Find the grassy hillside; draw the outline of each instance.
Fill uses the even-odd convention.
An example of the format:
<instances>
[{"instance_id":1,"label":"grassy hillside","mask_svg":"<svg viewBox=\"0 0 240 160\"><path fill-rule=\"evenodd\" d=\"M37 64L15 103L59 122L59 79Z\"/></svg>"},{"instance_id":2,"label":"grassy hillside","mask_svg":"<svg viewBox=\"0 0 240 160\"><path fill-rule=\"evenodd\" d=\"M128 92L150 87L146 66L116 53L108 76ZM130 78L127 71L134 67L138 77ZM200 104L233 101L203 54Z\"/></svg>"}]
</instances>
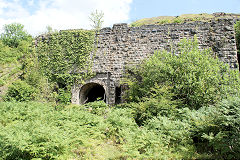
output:
<instances>
[{"instance_id":1,"label":"grassy hillside","mask_svg":"<svg viewBox=\"0 0 240 160\"><path fill-rule=\"evenodd\" d=\"M127 159L131 160L142 159L223 159L239 159L239 127L240 99L237 98L222 102L217 107L204 107L199 110L191 110L187 108L172 110L170 108L168 114L154 116L142 126L138 126L133 117L135 112L132 108L110 107L103 102L93 102L83 106L73 105L62 107L48 103L30 102L0 102L0 156L2 160L17 159L22 159L26 160L37 159L47 160L52 159L67 160L86 160L84 159L104 160L113 159L111 160ZM231 107L231 113L227 112ZM228 127L232 127L230 133Z\"/></svg>"},{"instance_id":2,"label":"grassy hillside","mask_svg":"<svg viewBox=\"0 0 240 160\"><path fill-rule=\"evenodd\" d=\"M198 21L209 21L213 19L224 18L240 18L240 14L231 14L221 13L211 14L203 13L201 14L185 14L178 16L163 16L148 18L141 19L131 23L130 26L133 27L138 27L144 25L158 25L172 23L180 23Z\"/></svg>"},{"instance_id":3,"label":"grassy hillside","mask_svg":"<svg viewBox=\"0 0 240 160\"><path fill-rule=\"evenodd\" d=\"M0 101L2 100L2 96L6 93L8 86L18 79L22 73L21 67L22 69L21 58L22 58L25 51L25 47L29 46L24 42L21 43L17 48L13 47L10 47L2 43L1 39L0 41Z\"/></svg>"},{"instance_id":4,"label":"grassy hillside","mask_svg":"<svg viewBox=\"0 0 240 160\"><path fill-rule=\"evenodd\" d=\"M1 67L0 74L0 102L2 99L2 97L6 92L9 85L18 79L22 72L21 73L20 67L21 69L21 64L17 63L10 63L8 64L0 64L0 69Z\"/></svg>"}]
</instances>

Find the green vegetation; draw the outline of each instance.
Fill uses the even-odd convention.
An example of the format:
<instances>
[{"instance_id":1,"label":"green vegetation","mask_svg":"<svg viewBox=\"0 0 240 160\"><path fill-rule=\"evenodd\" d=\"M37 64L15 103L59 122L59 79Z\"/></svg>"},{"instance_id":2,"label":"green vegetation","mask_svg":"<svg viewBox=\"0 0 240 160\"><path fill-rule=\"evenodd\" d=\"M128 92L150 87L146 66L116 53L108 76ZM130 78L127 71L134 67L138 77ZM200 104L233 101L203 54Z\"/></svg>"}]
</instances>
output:
<instances>
[{"instance_id":1,"label":"green vegetation","mask_svg":"<svg viewBox=\"0 0 240 160\"><path fill-rule=\"evenodd\" d=\"M236 37L236 41L238 52L238 57L240 57L240 21L238 21L237 23L236 21L235 28L235 32L236 36L235 39Z\"/></svg>"},{"instance_id":2,"label":"green vegetation","mask_svg":"<svg viewBox=\"0 0 240 160\"><path fill-rule=\"evenodd\" d=\"M100 12L96 10L95 12L92 12L89 18L92 23L91 25L93 29L94 29L96 33L99 32L99 31L102 27L102 25L104 21L103 20L104 14L101 10Z\"/></svg>"},{"instance_id":3,"label":"green vegetation","mask_svg":"<svg viewBox=\"0 0 240 160\"><path fill-rule=\"evenodd\" d=\"M34 102L24 102L20 103L12 102L1 102L0 115L0 144L1 150L0 155L2 159L24 159L26 160L35 158L46 159L239 159L240 140L239 131L240 98L232 98L222 102L215 106L208 107L204 107L198 110L190 110L186 108L177 109L173 114L154 116L141 127L138 126L133 118L133 110L130 108L109 108L103 101L90 103L84 106L78 106L70 105L63 108L49 104Z\"/></svg>"},{"instance_id":4,"label":"green vegetation","mask_svg":"<svg viewBox=\"0 0 240 160\"><path fill-rule=\"evenodd\" d=\"M37 49L35 44L31 45L32 39L20 39L16 45L10 45L0 39L0 64L3 69L0 73L0 91L4 91L3 99L7 102L0 102L0 159L22 159L26 160L35 159L240 159L240 94L239 72L230 68L213 56L211 50L198 50L197 39L191 40L182 40L179 44L177 52L157 51L154 55L137 66L126 68L127 72L123 82L129 86L124 97L126 102L112 107L101 101L94 102L83 105L69 105L71 99L70 88L73 82L81 83L85 79L93 75L91 71L91 52L94 48L94 31L73 30L71 31L50 32L38 39ZM236 23L236 30L237 44L239 44L239 23ZM181 17L175 21L181 21Z\"/></svg>"},{"instance_id":5,"label":"green vegetation","mask_svg":"<svg viewBox=\"0 0 240 160\"><path fill-rule=\"evenodd\" d=\"M24 101L28 101L35 100L35 97L37 97L37 93L36 89L32 86L31 86L24 81L21 81L20 80L13 82L8 88L8 90L6 94L5 100L8 101L17 101L21 102Z\"/></svg>"},{"instance_id":6,"label":"green vegetation","mask_svg":"<svg viewBox=\"0 0 240 160\"><path fill-rule=\"evenodd\" d=\"M90 31L82 30L74 30L72 31L62 31L58 33L54 33L50 35L47 35L46 39L40 39L38 42L36 51L37 57L39 60L39 65L41 70L46 77L52 82L58 83L58 86L65 85L72 85L72 83L78 81L80 82L88 77L92 75L91 68L91 60L89 55L93 49L94 37L94 32Z\"/></svg>"},{"instance_id":7,"label":"green vegetation","mask_svg":"<svg viewBox=\"0 0 240 160\"><path fill-rule=\"evenodd\" d=\"M22 73L22 63L25 56L32 42L32 37L25 31L24 30L24 26L20 24L16 23L12 23L14 24L9 24L4 26L4 31L0 36L0 88L0 100L2 100L3 96L7 91L8 86L18 79L19 79Z\"/></svg>"},{"instance_id":8,"label":"green vegetation","mask_svg":"<svg viewBox=\"0 0 240 160\"><path fill-rule=\"evenodd\" d=\"M173 23L187 23L197 21L203 21L207 22L213 20L211 19L225 18L240 17L240 15L236 15L228 14L222 15L217 17L212 14L203 13L201 14L186 14L174 17L175 16L162 16L150 18L141 19L131 23L130 26L133 27L137 27L145 25L159 25Z\"/></svg>"},{"instance_id":9,"label":"green vegetation","mask_svg":"<svg viewBox=\"0 0 240 160\"><path fill-rule=\"evenodd\" d=\"M42 98L48 101L54 101L57 103L63 103L68 104L71 100L71 93L70 91L73 83L83 83L83 79L84 80L92 76L93 74L91 69L92 65L92 59L93 55L89 56L93 50L94 36L94 32L85 30L72 30L68 31L55 32L50 34L45 35L41 38L38 38L37 47L32 49L32 51L29 57L29 61L25 65L25 79L32 85L39 89L42 94Z\"/></svg>"},{"instance_id":10,"label":"green vegetation","mask_svg":"<svg viewBox=\"0 0 240 160\"><path fill-rule=\"evenodd\" d=\"M31 159L35 158L48 159L69 159L74 156L80 158L84 158L85 154L90 155L93 157L97 157L97 152L95 156L88 152L92 146L99 147L96 145L102 145L105 136L104 132L107 127L103 121L104 119L81 109L77 106L71 106L67 109L55 108L47 104L32 102L30 103L1 103L1 110L0 108L1 116L0 125L1 129L0 134L0 144L1 150L0 157L4 159Z\"/></svg>"},{"instance_id":11,"label":"green vegetation","mask_svg":"<svg viewBox=\"0 0 240 160\"><path fill-rule=\"evenodd\" d=\"M5 45L9 46L10 47L18 47L19 43L24 40L24 41L28 41L31 40L32 37L25 31L24 30L24 26L22 24L16 23L11 23L13 24L4 25L4 31L1 35L1 39Z\"/></svg>"},{"instance_id":12,"label":"green vegetation","mask_svg":"<svg viewBox=\"0 0 240 160\"><path fill-rule=\"evenodd\" d=\"M4 44L1 40L0 43L0 60L1 64L4 64L12 62L17 62L17 61L21 56L21 54L17 49L9 47L10 46L4 45Z\"/></svg>"},{"instance_id":13,"label":"green vegetation","mask_svg":"<svg viewBox=\"0 0 240 160\"><path fill-rule=\"evenodd\" d=\"M0 64L3 69L0 80L0 84L2 92L7 94L4 97L1 95L6 100L15 100L19 101L28 100L49 101L59 103L63 102L66 104L70 103L71 99L70 90L73 83L82 83L83 80L93 75L91 69L91 60L89 55L93 49L94 35L94 31L77 30L54 32L44 35L44 38L38 38L37 47L35 47L36 43L32 44L32 39L29 38L27 33L23 31L23 25L15 24L5 25L9 28L9 32L5 31L2 35L0 42ZM15 45L8 45L11 43L4 43L6 42L14 42ZM13 81L18 80L17 84ZM29 92L26 90L30 89Z\"/></svg>"},{"instance_id":14,"label":"green vegetation","mask_svg":"<svg viewBox=\"0 0 240 160\"><path fill-rule=\"evenodd\" d=\"M177 54L173 54L165 51L157 52L151 57L138 66L134 67L128 68L128 73L123 81L130 87L125 93L125 99L127 103L119 105L120 108L132 109L132 113L136 123L140 126L146 127L159 135L164 135L169 138L169 142L168 146L174 146L174 149L183 156L190 155L192 157L182 157L178 159L194 159L195 155L193 153L198 153L199 159L238 159L240 154L238 150L240 146L238 142L240 137L239 130L239 112L240 108L239 97L240 85L239 83L240 79L238 70L231 70L228 65L215 58L210 50L198 50L197 40L191 41L183 40L179 45Z\"/></svg>"},{"instance_id":15,"label":"green vegetation","mask_svg":"<svg viewBox=\"0 0 240 160\"><path fill-rule=\"evenodd\" d=\"M227 96L238 95L240 88L239 82L240 82L238 70L230 70L228 65L213 57L213 53L209 50L199 50L197 40L189 41L184 39L179 43L177 56L174 54L164 51L157 52L141 65L129 70L129 74L126 80L127 84L130 88L127 92L127 100L130 102L141 102L148 98L152 98L166 95L170 97L164 98L165 99L177 101L178 106L187 107L193 109L197 109L203 106L214 104L223 98L227 98ZM159 92L165 93L159 95Z\"/></svg>"}]
</instances>

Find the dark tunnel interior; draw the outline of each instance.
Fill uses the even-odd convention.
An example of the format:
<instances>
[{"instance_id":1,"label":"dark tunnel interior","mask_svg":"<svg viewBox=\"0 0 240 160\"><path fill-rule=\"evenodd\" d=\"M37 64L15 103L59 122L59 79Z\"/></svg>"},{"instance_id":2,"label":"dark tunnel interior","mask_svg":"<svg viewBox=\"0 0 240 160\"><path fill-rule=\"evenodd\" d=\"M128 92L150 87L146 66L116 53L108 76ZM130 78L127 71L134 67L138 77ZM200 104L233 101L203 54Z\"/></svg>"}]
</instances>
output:
<instances>
[{"instance_id":1,"label":"dark tunnel interior","mask_svg":"<svg viewBox=\"0 0 240 160\"><path fill-rule=\"evenodd\" d=\"M104 100L106 103L106 98L105 91L103 87L103 86L100 85L96 83L90 83L88 84L87 84L82 87L82 91L80 93L80 98L81 104L84 104L89 102L93 102L97 100Z\"/></svg>"},{"instance_id":2,"label":"dark tunnel interior","mask_svg":"<svg viewBox=\"0 0 240 160\"><path fill-rule=\"evenodd\" d=\"M86 103L91 102L93 102L97 100L104 100L105 98L104 99L105 95L105 91L104 89L101 85L97 85L95 86L89 90L88 94L86 96L87 100Z\"/></svg>"}]
</instances>

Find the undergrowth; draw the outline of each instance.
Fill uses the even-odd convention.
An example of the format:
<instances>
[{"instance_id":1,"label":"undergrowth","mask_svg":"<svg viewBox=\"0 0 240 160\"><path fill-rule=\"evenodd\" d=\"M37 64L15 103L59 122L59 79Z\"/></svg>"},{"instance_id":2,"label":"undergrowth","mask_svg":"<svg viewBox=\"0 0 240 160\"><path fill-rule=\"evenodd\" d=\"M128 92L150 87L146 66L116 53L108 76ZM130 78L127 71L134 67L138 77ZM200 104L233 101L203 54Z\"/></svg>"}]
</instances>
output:
<instances>
[{"instance_id":1,"label":"undergrowth","mask_svg":"<svg viewBox=\"0 0 240 160\"><path fill-rule=\"evenodd\" d=\"M76 105L58 106L49 103L27 102L0 102L0 149L1 147L0 157L5 160L12 159L21 159L28 160L36 158L41 159L239 159L240 138L239 131L240 127L239 123L240 117L240 98L231 98L211 107L204 107L198 110L191 110L187 108L178 109L173 113L166 115L160 115L152 117L139 128L133 117L134 111L130 108L122 108L117 106L113 108L100 101L90 103L80 106Z\"/></svg>"},{"instance_id":2,"label":"undergrowth","mask_svg":"<svg viewBox=\"0 0 240 160\"><path fill-rule=\"evenodd\" d=\"M185 148L177 141L173 141L168 136L161 133L152 127L154 120L144 127L139 128L131 114L131 109L111 108L101 101L87 104L83 106L77 106L71 105L63 107L53 106L50 104L46 104L34 102L2 102L0 110L0 146L1 150L0 155L3 159L31 159L35 158L48 159L132 159L154 159L175 158L180 159L185 157L192 158L194 154L194 148ZM178 128L176 124L182 123L173 121L171 126L166 126L167 133L177 130L181 131L182 128Z\"/></svg>"}]
</instances>

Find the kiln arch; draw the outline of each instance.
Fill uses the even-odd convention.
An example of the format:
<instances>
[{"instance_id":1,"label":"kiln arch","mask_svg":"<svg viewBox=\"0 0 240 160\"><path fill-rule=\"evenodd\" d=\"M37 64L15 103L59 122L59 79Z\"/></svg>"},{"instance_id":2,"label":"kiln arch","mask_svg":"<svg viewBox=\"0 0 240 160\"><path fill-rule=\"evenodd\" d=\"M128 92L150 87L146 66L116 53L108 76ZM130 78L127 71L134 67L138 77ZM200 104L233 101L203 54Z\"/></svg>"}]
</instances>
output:
<instances>
[{"instance_id":1,"label":"kiln arch","mask_svg":"<svg viewBox=\"0 0 240 160\"><path fill-rule=\"evenodd\" d=\"M93 102L97 100L104 100L106 103L106 94L105 90L103 86L97 83L88 83L84 85L83 85L80 90L79 97L80 95L80 104L84 104L89 102Z\"/></svg>"}]
</instances>

